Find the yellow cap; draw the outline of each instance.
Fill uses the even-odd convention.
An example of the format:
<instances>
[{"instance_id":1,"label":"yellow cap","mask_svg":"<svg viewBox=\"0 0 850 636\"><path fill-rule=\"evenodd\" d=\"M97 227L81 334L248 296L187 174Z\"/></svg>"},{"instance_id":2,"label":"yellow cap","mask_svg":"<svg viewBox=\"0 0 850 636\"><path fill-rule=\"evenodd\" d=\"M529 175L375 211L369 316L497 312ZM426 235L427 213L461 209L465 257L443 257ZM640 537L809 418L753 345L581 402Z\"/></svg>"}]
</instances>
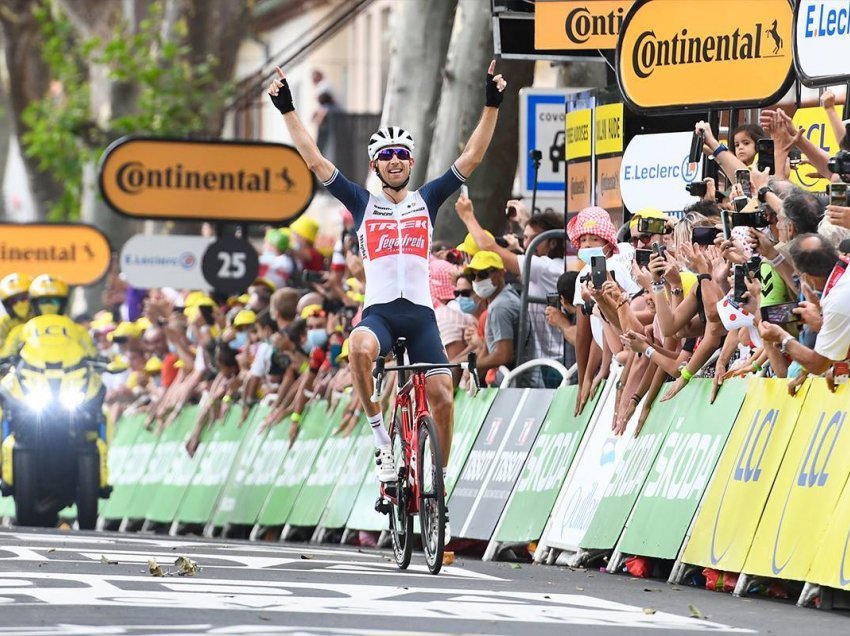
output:
<instances>
[{"instance_id":1,"label":"yellow cap","mask_svg":"<svg viewBox=\"0 0 850 636\"><path fill-rule=\"evenodd\" d=\"M289 226L291 232L299 236L305 240L311 243L315 242L319 231L319 224L314 218L303 215L293 222Z\"/></svg>"},{"instance_id":2,"label":"yellow cap","mask_svg":"<svg viewBox=\"0 0 850 636\"><path fill-rule=\"evenodd\" d=\"M465 269L465 272L473 271L481 271L489 269L504 269L504 264L500 256L493 252L482 250L476 253Z\"/></svg>"},{"instance_id":3,"label":"yellow cap","mask_svg":"<svg viewBox=\"0 0 850 636\"><path fill-rule=\"evenodd\" d=\"M146 362L144 369L144 371L150 374L153 374L161 372L162 366L162 361L156 356L151 356Z\"/></svg>"},{"instance_id":4,"label":"yellow cap","mask_svg":"<svg viewBox=\"0 0 850 636\"><path fill-rule=\"evenodd\" d=\"M183 304L184 307L196 306L199 300L200 299L208 296L207 294L201 291L191 291L186 297Z\"/></svg>"},{"instance_id":5,"label":"yellow cap","mask_svg":"<svg viewBox=\"0 0 850 636\"><path fill-rule=\"evenodd\" d=\"M111 332L108 336L110 340L120 337L131 338L137 338L141 336L142 330L138 328L137 324L132 322L126 322L126 321L118 324L115 330Z\"/></svg>"},{"instance_id":6,"label":"yellow cap","mask_svg":"<svg viewBox=\"0 0 850 636\"><path fill-rule=\"evenodd\" d=\"M666 220L667 216L660 210L653 208L644 208L634 213L629 222L629 227L634 229L637 225L639 218L661 218Z\"/></svg>"},{"instance_id":7,"label":"yellow cap","mask_svg":"<svg viewBox=\"0 0 850 636\"><path fill-rule=\"evenodd\" d=\"M473 256L480 250L472 235L468 233L464 239L464 241L456 247L457 250ZM485 232L490 238L494 238L493 234L485 230Z\"/></svg>"},{"instance_id":8,"label":"yellow cap","mask_svg":"<svg viewBox=\"0 0 850 636\"><path fill-rule=\"evenodd\" d=\"M255 311L244 309L237 313L232 323L234 328L252 325L256 323L256 316Z\"/></svg>"},{"instance_id":9,"label":"yellow cap","mask_svg":"<svg viewBox=\"0 0 850 636\"><path fill-rule=\"evenodd\" d=\"M121 355L117 355L113 357L112 361L108 363L107 368L110 371L115 372L119 372L125 370L129 368L129 363L125 356Z\"/></svg>"},{"instance_id":10,"label":"yellow cap","mask_svg":"<svg viewBox=\"0 0 850 636\"><path fill-rule=\"evenodd\" d=\"M349 339L347 338L342 342L342 347L340 352L336 358L336 362L340 362L342 360L348 359L349 351Z\"/></svg>"},{"instance_id":11,"label":"yellow cap","mask_svg":"<svg viewBox=\"0 0 850 636\"><path fill-rule=\"evenodd\" d=\"M150 327L152 326L150 319L144 316L143 316L135 321L135 324L139 330L142 333Z\"/></svg>"},{"instance_id":12,"label":"yellow cap","mask_svg":"<svg viewBox=\"0 0 850 636\"><path fill-rule=\"evenodd\" d=\"M259 277L253 281L252 286L261 285L268 287L272 291L276 291L276 285L269 278Z\"/></svg>"},{"instance_id":13,"label":"yellow cap","mask_svg":"<svg viewBox=\"0 0 850 636\"><path fill-rule=\"evenodd\" d=\"M314 316L322 312L322 306L318 304L311 304L304 307L300 315L301 319L306 319L309 317Z\"/></svg>"},{"instance_id":14,"label":"yellow cap","mask_svg":"<svg viewBox=\"0 0 850 636\"><path fill-rule=\"evenodd\" d=\"M114 328L115 326L112 313L108 311L103 310L97 313L96 313L93 319L90 323L90 329L97 331L103 331Z\"/></svg>"}]
</instances>

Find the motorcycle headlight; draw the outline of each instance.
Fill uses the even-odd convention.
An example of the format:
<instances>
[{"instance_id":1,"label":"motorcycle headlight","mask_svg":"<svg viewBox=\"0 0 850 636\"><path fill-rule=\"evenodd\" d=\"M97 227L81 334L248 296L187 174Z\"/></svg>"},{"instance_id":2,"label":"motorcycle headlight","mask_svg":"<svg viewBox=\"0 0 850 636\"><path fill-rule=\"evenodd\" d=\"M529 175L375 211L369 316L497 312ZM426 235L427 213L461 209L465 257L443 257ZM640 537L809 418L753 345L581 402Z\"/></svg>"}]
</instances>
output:
<instances>
[{"instance_id":1,"label":"motorcycle headlight","mask_svg":"<svg viewBox=\"0 0 850 636\"><path fill-rule=\"evenodd\" d=\"M79 407L85 400L85 395L82 391L76 390L63 392L60 396L60 402L65 409L72 411Z\"/></svg>"},{"instance_id":2,"label":"motorcycle headlight","mask_svg":"<svg viewBox=\"0 0 850 636\"><path fill-rule=\"evenodd\" d=\"M39 386L26 393L26 403L31 410L36 413L41 413L49 404L52 401L53 397L49 389L43 386Z\"/></svg>"}]
</instances>

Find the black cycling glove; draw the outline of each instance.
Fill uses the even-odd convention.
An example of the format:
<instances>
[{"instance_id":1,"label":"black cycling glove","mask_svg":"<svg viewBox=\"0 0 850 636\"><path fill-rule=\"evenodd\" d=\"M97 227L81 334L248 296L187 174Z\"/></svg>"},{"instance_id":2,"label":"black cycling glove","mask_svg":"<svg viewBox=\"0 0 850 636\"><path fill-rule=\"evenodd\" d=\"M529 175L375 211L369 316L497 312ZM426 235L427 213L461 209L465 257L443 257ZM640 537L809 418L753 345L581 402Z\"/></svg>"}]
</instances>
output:
<instances>
[{"instance_id":1,"label":"black cycling glove","mask_svg":"<svg viewBox=\"0 0 850 636\"><path fill-rule=\"evenodd\" d=\"M485 106L499 108L503 99L503 93L499 91L495 82L494 81L494 74L488 73L487 72L485 88Z\"/></svg>"},{"instance_id":2,"label":"black cycling glove","mask_svg":"<svg viewBox=\"0 0 850 636\"><path fill-rule=\"evenodd\" d=\"M277 95L268 94L274 106L283 114L293 111L295 108L293 102L292 94L288 85L288 81L284 79Z\"/></svg>"}]
</instances>

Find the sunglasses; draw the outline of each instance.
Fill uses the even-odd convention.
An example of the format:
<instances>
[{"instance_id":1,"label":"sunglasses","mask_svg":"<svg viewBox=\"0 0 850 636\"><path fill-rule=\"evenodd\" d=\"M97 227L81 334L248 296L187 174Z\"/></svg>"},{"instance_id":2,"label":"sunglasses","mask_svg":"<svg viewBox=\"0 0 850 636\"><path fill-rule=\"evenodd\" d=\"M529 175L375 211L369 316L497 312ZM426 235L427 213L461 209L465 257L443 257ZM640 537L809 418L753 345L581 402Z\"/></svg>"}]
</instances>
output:
<instances>
[{"instance_id":1,"label":"sunglasses","mask_svg":"<svg viewBox=\"0 0 850 636\"><path fill-rule=\"evenodd\" d=\"M455 298L462 297L471 297L472 293L472 289L454 289L453 292Z\"/></svg>"},{"instance_id":2,"label":"sunglasses","mask_svg":"<svg viewBox=\"0 0 850 636\"><path fill-rule=\"evenodd\" d=\"M381 161L390 161L394 155L399 159L403 161L411 159L411 154L406 148L387 148L379 151L376 158Z\"/></svg>"},{"instance_id":3,"label":"sunglasses","mask_svg":"<svg viewBox=\"0 0 850 636\"><path fill-rule=\"evenodd\" d=\"M489 278L493 270L488 268L487 270L483 270L476 272L475 276L475 280L480 281Z\"/></svg>"}]
</instances>

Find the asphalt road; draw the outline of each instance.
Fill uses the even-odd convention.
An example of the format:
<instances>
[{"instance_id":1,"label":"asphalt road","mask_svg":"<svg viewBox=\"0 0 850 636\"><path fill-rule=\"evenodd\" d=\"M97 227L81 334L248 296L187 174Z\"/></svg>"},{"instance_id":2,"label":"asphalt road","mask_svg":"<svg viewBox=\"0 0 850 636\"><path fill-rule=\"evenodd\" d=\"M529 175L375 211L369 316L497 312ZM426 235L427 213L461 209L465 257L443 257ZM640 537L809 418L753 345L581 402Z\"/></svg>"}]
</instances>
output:
<instances>
[{"instance_id":1,"label":"asphalt road","mask_svg":"<svg viewBox=\"0 0 850 636\"><path fill-rule=\"evenodd\" d=\"M846 614L798 608L790 604L760 599L743 599L665 583L559 567L489 563L461 558L436 578L427 574L420 553L409 571L399 573L387 552L305 544L256 543L105 533L11 530L0 531L0 635L19 634L27 636L141 634L288 634L311 635L458 634L623 635L663 629L667 634L732 633L789 634L841 634L850 631L850 618ZM200 569L194 576L178 576L174 561L181 556L194 560ZM149 573L148 559L155 559L165 575L157 578ZM690 618L690 605L700 608L706 619Z\"/></svg>"}]
</instances>

